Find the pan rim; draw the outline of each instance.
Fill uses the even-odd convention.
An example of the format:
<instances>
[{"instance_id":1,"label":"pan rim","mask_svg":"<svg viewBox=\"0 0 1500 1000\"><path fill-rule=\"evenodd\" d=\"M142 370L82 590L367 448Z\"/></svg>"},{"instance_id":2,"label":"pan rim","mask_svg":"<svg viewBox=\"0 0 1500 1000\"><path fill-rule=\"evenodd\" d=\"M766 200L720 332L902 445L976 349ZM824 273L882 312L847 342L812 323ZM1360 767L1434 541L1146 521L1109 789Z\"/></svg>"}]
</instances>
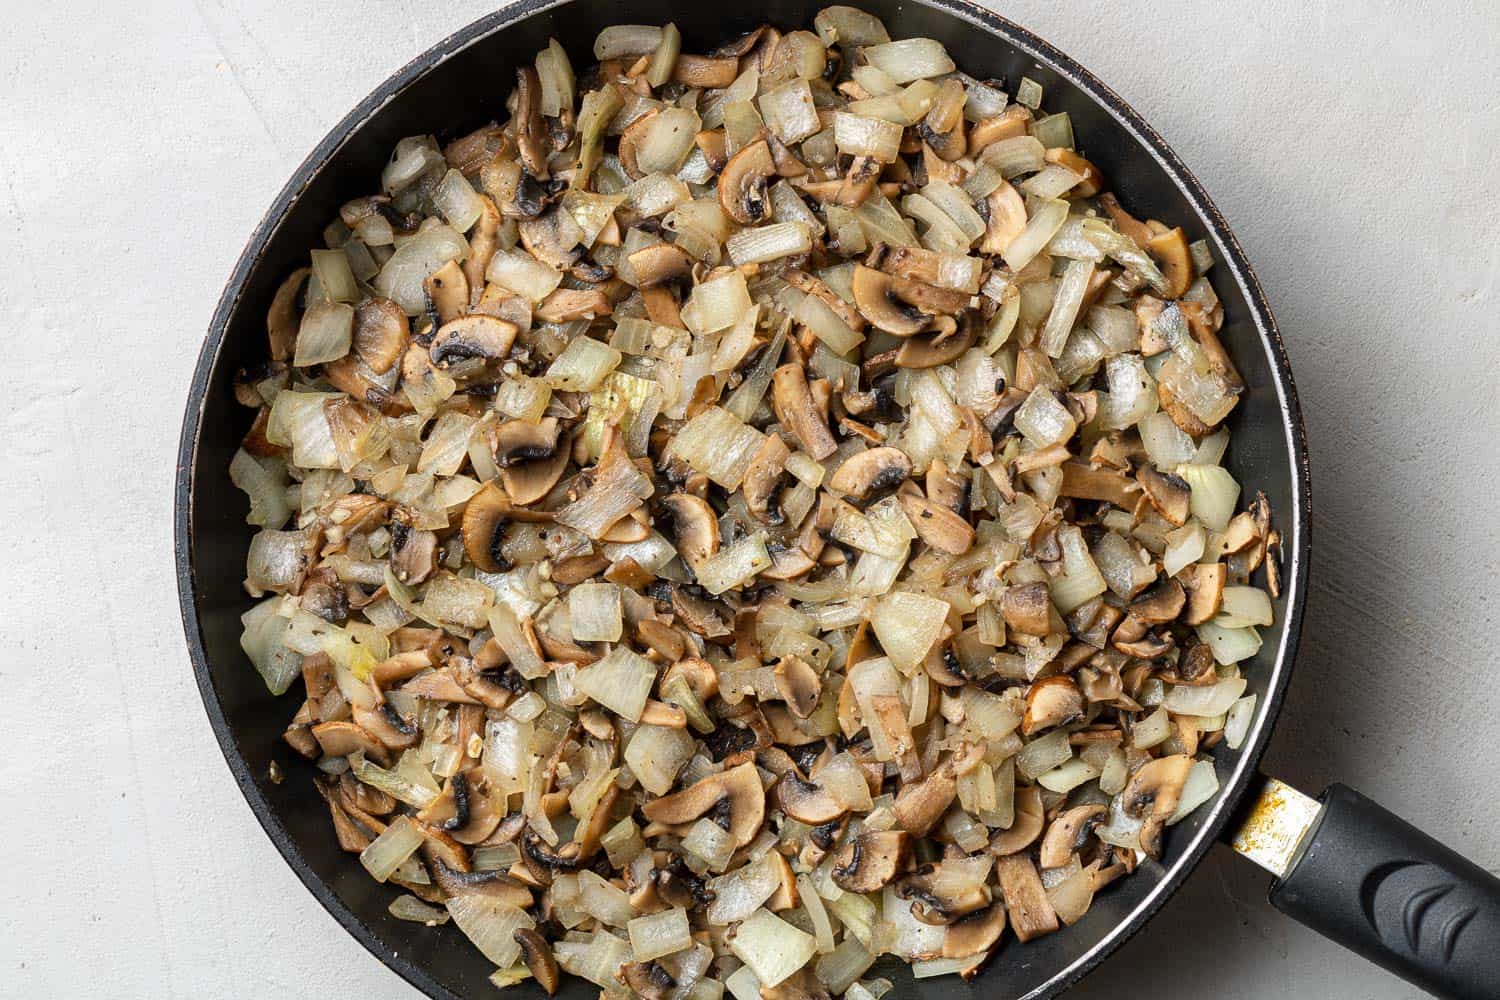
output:
<instances>
[{"instance_id":1,"label":"pan rim","mask_svg":"<svg viewBox=\"0 0 1500 1000\"><path fill-rule=\"evenodd\" d=\"M1304 423L1284 344L1261 285L1230 226L1194 174L1143 117L1093 73L1031 31L968 0L914 0L918 4L957 17L997 37L1067 80L1115 118L1140 148L1150 153L1199 216L1243 295L1271 367L1291 469L1292 510L1277 518L1291 535L1283 576L1287 597L1285 622L1264 700L1228 780L1224 782L1186 848L1132 913L1097 943L1020 1000L1042 1000L1065 991L1098 966L1146 923L1194 870L1234 816L1239 802L1252 782L1284 702L1304 617L1310 544L1310 470ZM370 953L413 986L436 1000L462 1000L419 964L389 948L306 863L248 768L215 692L195 602L192 532L195 468L205 402L230 319L238 307L247 280L267 243L315 175L356 130L411 84L455 54L538 12L567 5L573 0L522 0L471 22L430 47L382 82L324 136L294 171L256 227L237 260L213 314L193 372L180 437L174 488L173 532L179 601L189 658L216 741L253 815L294 873L325 910Z\"/></svg>"}]
</instances>

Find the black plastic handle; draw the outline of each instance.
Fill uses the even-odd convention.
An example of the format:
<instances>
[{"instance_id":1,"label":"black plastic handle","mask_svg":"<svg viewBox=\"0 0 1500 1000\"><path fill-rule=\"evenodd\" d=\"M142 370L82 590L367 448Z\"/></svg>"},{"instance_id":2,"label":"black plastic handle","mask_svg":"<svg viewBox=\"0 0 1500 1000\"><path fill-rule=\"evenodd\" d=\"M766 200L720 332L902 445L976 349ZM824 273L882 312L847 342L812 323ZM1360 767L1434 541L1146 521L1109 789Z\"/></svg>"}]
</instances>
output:
<instances>
[{"instance_id":1,"label":"black plastic handle","mask_svg":"<svg viewBox=\"0 0 1500 1000\"><path fill-rule=\"evenodd\" d=\"M1342 785L1333 785L1323 794L1321 813L1284 878L1273 884L1269 901L1283 912L1436 996L1465 1000L1492 1000L1500 996L1500 880L1358 793Z\"/></svg>"}]
</instances>

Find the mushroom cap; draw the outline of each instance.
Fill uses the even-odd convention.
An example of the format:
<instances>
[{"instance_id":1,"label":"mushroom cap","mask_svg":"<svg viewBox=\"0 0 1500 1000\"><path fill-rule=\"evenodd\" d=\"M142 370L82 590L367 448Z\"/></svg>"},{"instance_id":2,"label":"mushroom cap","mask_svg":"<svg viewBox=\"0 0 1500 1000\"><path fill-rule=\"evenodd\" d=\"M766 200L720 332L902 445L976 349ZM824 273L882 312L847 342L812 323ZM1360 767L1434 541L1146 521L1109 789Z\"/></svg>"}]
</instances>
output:
<instances>
[{"instance_id":1,"label":"mushroom cap","mask_svg":"<svg viewBox=\"0 0 1500 1000\"><path fill-rule=\"evenodd\" d=\"M464 509L461 525L465 553L473 564L484 572L503 572L510 566L501 551L504 529L510 518L512 506L506 491L494 481L489 481L471 498Z\"/></svg>"},{"instance_id":2,"label":"mushroom cap","mask_svg":"<svg viewBox=\"0 0 1500 1000\"><path fill-rule=\"evenodd\" d=\"M719 550L720 542L718 521L707 501L695 495L684 493L674 493L661 500L661 508L669 514L672 521L677 550L690 568L695 568Z\"/></svg>"},{"instance_id":3,"label":"mushroom cap","mask_svg":"<svg viewBox=\"0 0 1500 1000\"><path fill-rule=\"evenodd\" d=\"M1039 851L1039 862L1043 868L1061 868L1079 847L1082 839L1093 826L1107 814L1107 807L1099 802L1075 807L1064 812L1055 819L1047 829Z\"/></svg>"},{"instance_id":4,"label":"mushroom cap","mask_svg":"<svg viewBox=\"0 0 1500 1000\"><path fill-rule=\"evenodd\" d=\"M386 374L402 359L410 340L409 320L401 307L389 299L374 297L361 302L356 308L351 352L376 375Z\"/></svg>"},{"instance_id":5,"label":"mushroom cap","mask_svg":"<svg viewBox=\"0 0 1500 1000\"><path fill-rule=\"evenodd\" d=\"M572 435L564 435L549 457L530 460L500 468L500 479L513 504L519 507L527 507L543 499L560 480L568 465L571 454Z\"/></svg>"},{"instance_id":6,"label":"mushroom cap","mask_svg":"<svg viewBox=\"0 0 1500 1000\"><path fill-rule=\"evenodd\" d=\"M1076 721L1084 716L1084 699L1071 677L1064 675L1056 675L1037 681L1031 685L1027 692L1022 728L1023 735L1030 736L1037 732Z\"/></svg>"},{"instance_id":7,"label":"mushroom cap","mask_svg":"<svg viewBox=\"0 0 1500 1000\"><path fill-rule=\"evenodd\" d=\"M1190 512L1191 488L1185 480L1173 473L1163 473L1149 465L1143 465L1137 473L1136 479L1141 486L1147 499L1160 515L1175 527L1181 527L1186 521Z\"/></svg>"},{"instance_id":8,"label":"mushroom cap","mask_svg":"<svg viewBox=\"0 0 1500 1000\"><path fill-rule=\"evenodd\" d=\"M556 417L546 417L535 423L519 420L510 420L499 423L489 437L496 464L499 468L504 469L519 464L552 457L556 454L559 436L559 423Z\"/></svg>"},{"instance_id":9,"label":"mushroom cap","mask_svg":"<svg viewBox=\"0 0 1500 1000\"><path fill-rule=\"evenodd\" d=\"M766 193L769 179L776 174L776 166L768 143L762 139L743 148L730 157L719 174L717 185L718 200L725 213L742 225L753 225L772 218L772 209ZM623 164L624 135L621 139L621 156Z\"/></svg>"},{"instance_id":10,"label":"mushroom cap","mask_svg":"<svg viewBox=\"0 0 1500 1000\"><path fill-rule=\"evenodd\" d=\"M945 937L943 951L943 958L967 958L986 952L997 943L1006 926L1006 910L1004 904L994 903L985 909L965 916L949 925Z\"/></svg>"},{"instance_id":11,"label":"mushroom cap","mask_svg":"<svg viewBox=\"0 0 1500 1000\"><path fill-rule=\"evenodd\" d=\"M729 820L728 831L738 847L743 846L755 837L764 818L765 795L754 762L748 762L702 779L686 789L648 802L640 808L643 814L649 821L666 824L686 823L701 817L727 798Z\"/></svg>"},{"instance_id":12,"label":"mushroom cap","mask_svg":"<svg viewBox=\"0 0 1500 1000\"><path fill-rule=\"evenodd\" d=\"M920 333L904 340L897 351L895 362L897 367L913 369L931 368L951 363L956 360L977 341L978 327L966 317L962 323L955 323L950 317L942 316L937 318L941 326L933 331Z\"/></svg>"},{"instance_id":13,"label":"mushroom cap","mask_svg":"<svg viewBox=\"0 0 1500 1000\"><path fill-rule=\"evenodd\" d=\"M846 891L864 893L876 891L891 882L910 866L913 851L911 835L901 830L868 831L845 843L833 856L831 876L835 884Z\"/></svg>"},{"instance_id":14,"label":"mushroom cap","mask_svg":"<svg viewBox=\"0 0 1500 1000\"><path fill-rule=\"evenodd\" d=\"M663 242L644 247L630 254L628 260L638 288L647 289L689 277L694 263L693 258L677 245Z\"/></svg>"},{"instance_id":15,"label":"mushroom cap","mask_svg":"<svg viewBox=\"0 0 1500 1000\"><path fill-rule=\"evenodd\" d=\"M843 804L832 797L821 785L803 780L793 771L783 776L777 785L778 803L785 814L801 822L815 826L834 821L847 811Z\"/></svg>"},{"instance_id":16,"label":"mushroom cap","mask_svg":"<svg viewBox=\"0 0 1500 1000\"><path fill-rule=\"evenodd\" d=\"M910 337L927 328L930 317L914 305L895 297L896 279L893 275L856 263L851 280L851 288L856 308L871 325L898 337Z\"/></svg>"},{"instance_id":17,"label":"mushroom cap","mask_svg":"<svg viewBox=\"0 0 1500 1000\"><path fill-rule=\"evenodd\" d=\"M477 358L492 360L502 358L509 352L518 332L514 324L490 315L476 313L454 319L442 325L434 335L429 351L431 362L441 368L447 368L456 362Z\"/></svg>"},{"instance_id":18,"label":"mushroom cap","mask_svg":"<svg viewBox=\"0 0 1500 1000\"><path fill-rule=\"evenodd\" d=\"M880 446L855 454L841 464L827 482L827 487L835 492L863 500L872 494L894 489L912 473L912 461L905 453L894 447Z\"/></svg>"},{"instance_id":19,"label":"mushroom cap","mask_svg":"<svg viewBox=\"0 0 1500 1000\"><path fill-rule=\"evenodd\" d=\"M1036 785L1015 789L1014 813L1012 824L1008 829L996 831L990 842L988 849L991 853L1002 857L1025 849L1042 834L1044 823L1044 814L1039 789Z\"/></svg>"},{"instance_id":20,"label":"mushroom cap","mask_svg":"<svg viewBox=\"0 0 1500 1000\"><path fill-rule=\"evenodd\" d=\"M781 657L773 672L774 685L793 716L805 720L816 710L822 691L822 680L819 674L801 658L794 655Z\"/></svg>"}]
</instances>

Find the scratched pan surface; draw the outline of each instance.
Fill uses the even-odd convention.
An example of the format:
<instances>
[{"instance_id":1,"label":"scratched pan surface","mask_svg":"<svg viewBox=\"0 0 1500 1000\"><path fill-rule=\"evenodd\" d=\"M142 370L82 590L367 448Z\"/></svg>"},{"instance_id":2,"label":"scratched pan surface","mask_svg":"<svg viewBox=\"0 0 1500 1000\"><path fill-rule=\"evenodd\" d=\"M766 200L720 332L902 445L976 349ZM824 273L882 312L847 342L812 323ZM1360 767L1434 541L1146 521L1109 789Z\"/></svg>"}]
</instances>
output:
<instances>
[{"instance_id":1,"label":"scratched pan surface","mask_svg":"<svg viewBox=\"0 0 1500 1000\"><path fill-rule=\"evenodd\" d=\"M515 69L556 36L580 65L588 62L593 37L608 23L678 23L688 51L700 51L768 20L783 28L807 27L820 4L778 0L758 5L680 4L657 0L530 0L482 19L438 44L392 77L334 128L293 175L251 238L213 316L190 391L182 435L176 489L177 571L188 648L205 706L234 777L269 837L318 901L376 957L429 996L445 1000L488 994L491 966L450 927L431 928L394 919L385 910L393 892L371 881L353 856L339 852L306 764L279 737L295 706L295 694L272 699L238 647L239 617L249 603L240 585L249 537L244 497L230 484L226 466L248 424L248 412L234 403L230 384L235 369L266 357L264 314L280 279L301 264L342 201L377 189L380 170L396 140L409 134L434 133L443 141L494 118L502 120ZM1260 653L1245 671L1259 708L1248 738L1239 751L1217 750L1220 796L1168 833L1164 858L1104 891L1078 925L1023 946L1008 938L977 979L913 980L900 963L883 962L875 970L897 981L897 996L1038 998L1056 995L1084 976L1148 919L1185 879L1229 820L1262 752L1285 691L1302 616L1308 549L1308 482L1303 428L1285 354L1261 289L1221 215L1173 152L1119 97L1072 60L1022 28L961 0L865 0L859 4L884 19L893 36L937 38L969 74L1017 83L1024 74L1043 84L1047 111L1069 111L1084 154L1099 165L1131 211L1183 225L1191 239L1208 238L1217 262L1211 277L1226 311L1225 337L1248 386L1229 423L1234 435L1227 465L1244 488L1265 490L1285 537L1284 591ZM570 1000L596 997L598 988L573 980L561 992ZM289 775L280 785L266 780L273 759ZM532 985L514 990L516 1000L543 995Z\"/></svg>"}]
</instances>

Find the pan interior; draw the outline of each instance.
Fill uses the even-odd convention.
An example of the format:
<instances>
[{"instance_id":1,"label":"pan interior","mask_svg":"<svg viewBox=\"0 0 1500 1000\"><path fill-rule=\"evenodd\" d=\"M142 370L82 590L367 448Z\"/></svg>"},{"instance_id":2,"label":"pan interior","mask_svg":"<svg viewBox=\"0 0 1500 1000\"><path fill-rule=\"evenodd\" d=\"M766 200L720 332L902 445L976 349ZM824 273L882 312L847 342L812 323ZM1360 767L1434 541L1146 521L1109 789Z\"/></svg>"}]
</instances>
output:
<instances>
[{"instance_id":1,"label":"pan interior","mask_svg":"<svg viewBox=\"0 0 1500 1000\"><path fill-rule=\"evenodd\" d=\"M219 305L199 364L185 422L177 499L179 582L189 646L203 696L224 752L254 811L290 864L323 904L379 958L434 998L485 995L493 968L450 927L431 928L394 919L386 910L394 891L373 882L353 857L339 851L311 780L311 767L279 739L296 697L271 698L238 647L239 617L249 604L240 584L249 537L244 496L229 483L227 467L250 418L232 399L231 380L237 367L265 360L265 312L280 280L304 261L342 201L377 190L381 168L399 137L432 132L443 142L492 119L503 120L515 70L555 36L579 65L587 64L594 35L609 23L677 23L687 51L700 51L768 20L784 28L807 26L817 7L781 0L751 6L681 5L659 0L577 0L562 4L524 3L476 22L403 69L329 134L287 185L246 250ZM1290 376L1258 287L1221 220L1169 151L1118 99L1065 57L1016 26L958 1L864 0L860 5L884 19L894 37L924 36L939 39L966 73L1004 80L1011 92L1024 74L1044 85L1046 110L1070 113L1083 152L1100 167L1131 211L1183 225L1190 239L1208 238L1215 248L1214 286L1226 309L1225 337L1249 388L1229 422L1234 437L1227 465L1246 490L1264 489L1286 542L1284 593L1259 655L1245 670L1260 707L1250 737L1241 751L1218 750L1221 797L1170 831L1165 858L1103 892L1080 924L1024 946L1009 938L977 979L914 980L899 962L880 963L872 973L895 979L903 997L1041 997L1059 992L1103 958L1146 918L1207 849L1244 786L1279 706L1300 619L1305 545L1305 457ZM575 1000L597 995L597 987L571 979L560 995ZM288 776L278 785L266 779L273 760ZM523 986L514 996L541 996L535 986Z\"/></svg>"}]
</instances>

